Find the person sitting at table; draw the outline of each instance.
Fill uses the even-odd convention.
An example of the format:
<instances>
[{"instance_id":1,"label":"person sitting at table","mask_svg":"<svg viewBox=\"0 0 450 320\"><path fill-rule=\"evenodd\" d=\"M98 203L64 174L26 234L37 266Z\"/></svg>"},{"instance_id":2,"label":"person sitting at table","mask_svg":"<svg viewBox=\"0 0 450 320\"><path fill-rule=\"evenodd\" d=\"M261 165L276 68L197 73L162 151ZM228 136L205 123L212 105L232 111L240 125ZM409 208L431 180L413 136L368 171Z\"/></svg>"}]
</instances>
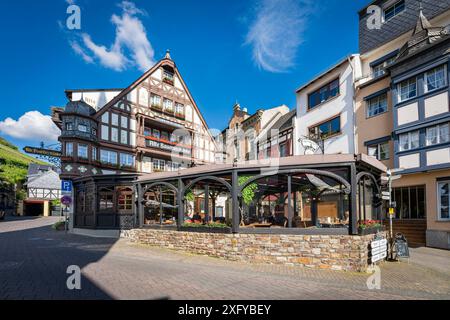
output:
<instances>
[{"instance_id":1,"label":"person sitting at table","mask_svg":"<svg viewBox=\"0 0 450 320\"><path fill-rule=\"evenodd\" d=\"M195 213L192 218L192 221L195 223L202 223L202 218L200 214L196 213Z\"/></svg>"}]
</instances>

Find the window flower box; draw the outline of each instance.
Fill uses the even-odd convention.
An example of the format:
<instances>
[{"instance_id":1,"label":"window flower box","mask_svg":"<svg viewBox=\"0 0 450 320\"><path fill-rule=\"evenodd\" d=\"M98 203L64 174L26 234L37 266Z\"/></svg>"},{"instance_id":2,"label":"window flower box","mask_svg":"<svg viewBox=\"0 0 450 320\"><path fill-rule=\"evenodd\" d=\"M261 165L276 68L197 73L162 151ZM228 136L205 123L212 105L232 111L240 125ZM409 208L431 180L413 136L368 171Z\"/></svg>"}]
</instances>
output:
<instances>
[{"instance_id":1,"label":"window flower box","mask_svg":"<svg viewBox=\"0 0 450 320\"><path fill-rule=\"evenodd\" d=\"M173 86L174 84L174 80L168 77L164 77L163 80L163 82L169 84Z\"/></svg>"},{"instance_id":2,"label":"window flower box","mask_svg":"<svg viewBox=\"0 0 450 320\"><path fill-rule=\"evenodd\" d=\"M384 228L380 221L374 220L367 220L365 221L360 221L358 225L358 234L360 235L364 235L375 234L383 230Z\"/></svg>"},{"instance_id":3,"label":"window flower box","mask_svg":"<svg viewBox=\"0 0 450 320\"><path fill-rule=\"evenodd\" d=\"M183 119L184 121L185 117L184 113L175 113L175 117L181 119Z\"/></svg>"},{"instance_id":4,"label":"window flower box","mask_svg":"<svg viewBox=\"0 0 450 320\"><path fill-rule=\"evenodd\" d=\"M163 110L162 105L158 104L153 104L151 105L152 109L162 112L161 111Z\"/></svg>"}]
</instances>

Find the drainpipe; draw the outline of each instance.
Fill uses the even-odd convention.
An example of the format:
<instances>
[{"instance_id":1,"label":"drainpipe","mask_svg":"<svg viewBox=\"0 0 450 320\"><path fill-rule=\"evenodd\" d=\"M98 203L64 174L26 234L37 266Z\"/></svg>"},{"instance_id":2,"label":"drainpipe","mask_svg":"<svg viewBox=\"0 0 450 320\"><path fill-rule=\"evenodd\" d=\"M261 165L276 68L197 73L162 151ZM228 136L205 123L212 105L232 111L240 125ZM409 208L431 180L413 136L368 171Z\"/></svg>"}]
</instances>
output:
<instances>
[{"instance_id":1,"label":"drainpipe","mask_svg":"<svg viewBox=\"0 0 450 320\"><path fill-rule=\"evenodd\" d=\"M352 117L353 133L353 153L355 154L359 151L357 150L356 133L356 88L355 81L356 77L355 73L355 69L351 61L352 55L346 57L352 70L352 82L353 92L352 101L353 113Z\"/></svg>"}]
</instances>

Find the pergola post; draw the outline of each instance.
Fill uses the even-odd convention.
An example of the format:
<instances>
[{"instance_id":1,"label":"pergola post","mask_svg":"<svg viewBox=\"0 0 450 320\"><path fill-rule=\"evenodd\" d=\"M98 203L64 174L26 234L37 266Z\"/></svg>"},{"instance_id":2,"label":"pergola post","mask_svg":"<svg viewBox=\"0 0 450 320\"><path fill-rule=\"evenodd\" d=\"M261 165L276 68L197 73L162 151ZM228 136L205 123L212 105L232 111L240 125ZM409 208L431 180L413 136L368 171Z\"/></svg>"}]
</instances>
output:
<instances>
[{"instance_id":1,"label":"pergola post","mask_svg":"<svg viewBox=\"0 0 450 320\"><path fill-rule=\"evenodd\" d=\"M204 204L205 208L205 222L208 223L209 223L210 216L209 207L209 184L207 183L206 182L204 190L205 192Z\"/></svg>"},{"instance_id":2,"label":"pergola post","mask_svg":"<svg viewBox=\"0 0 450 320\"><path fill-rule=\"evenodd\" d=\"M293 213L292 200L292 176L290 175L288 175L288 227L291 228L292 228Z\"/></svg>"},{"instance_id":3,"label":"pergola post","mask_svg":"<svg viewBox=\"0 0 450 320\"><path fill-rule=\"evenodd\" d=\"M143 201L144 196L141 184L138 184L138 211L139 227L142 228L144 224L144 209L142 201Z\"/></svg>"},{"instance_id":4,"label":"pergola post","mask_svg":"<svg viewBox=\"0 0 450 320\"><path fill-rule=\"evenodd\" d=\"M237 170L233 170L232 173L232 232L234 233L238 233L239 229L240 219L239 211L238 194L239 185L238 180L238 174Z\"/></svg>"},{"instance_id":5,"label":"pergola post","mask_svg":"<svg viewBox=\"0 0 450 320\"><path fill-rule=\"evenodd\" d=\"M179 179L178 180L178 191L177 195L178 215L178 219L177 223L179 230L184 222L184 203L183 199L184 191L184 184L181 178Z\"/></svg>"},{"instance_id":6,"label":"pergola post","mask_svg":"<svg viewBox=\"0 0 450 320\"><path fill-rule=\"evenodd\" d=\"M353 162L350 167L351 192L351 196L350 200L351 206L351 211L349 217L349 233L352 235L356 235L358 234L357 217L357 186L358 188L356 175L357 175L356 165Z\"/></svg>"},{"instance_id":7,"label":"pergola post","mask_svg":"<svg viewBox=\"0 0 450 320\"><path fill-rule=\"evenodd\" d=\"M160 223L162 226L163 220L163 201L162 190L161 186L160 185L158 189L159 197L160 207L159 205L160 212L159 212L160 214Z\"/></svg>"}]
</instances>

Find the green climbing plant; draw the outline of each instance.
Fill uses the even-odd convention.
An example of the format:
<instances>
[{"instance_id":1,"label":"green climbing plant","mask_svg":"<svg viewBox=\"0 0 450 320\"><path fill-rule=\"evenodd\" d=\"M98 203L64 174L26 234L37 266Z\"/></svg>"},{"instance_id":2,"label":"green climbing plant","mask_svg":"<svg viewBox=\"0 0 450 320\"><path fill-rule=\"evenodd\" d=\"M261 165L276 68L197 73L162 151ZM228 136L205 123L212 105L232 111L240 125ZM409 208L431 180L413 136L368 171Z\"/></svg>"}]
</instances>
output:
<instances>
[{"instance_id":1,"label":"green climbing plant","mask_svg":"<svg viewBox=\"0 0 450 320\"><path fill-rule=\"evenodd\" d=\"M257 182L253 182L246 186L242 192L242 197L244 204L249 205L251 204L254 199L256 193L258 188ZM244 185L247 181L254 177L251 176L242 176L238 178L238 182L240 186Z\"/></svg>"},{"instance_id":2,"label":"green climbing plant","mask_svg":"<svg viewBox=\"0 0 450 320\"><path fill-rule=\"evenodd\" d=\"M194 201L195 197L194 198L194 194L192 190L189 190L185 195L185 200L190 201Z\"/></svg>"}]
</instances>

